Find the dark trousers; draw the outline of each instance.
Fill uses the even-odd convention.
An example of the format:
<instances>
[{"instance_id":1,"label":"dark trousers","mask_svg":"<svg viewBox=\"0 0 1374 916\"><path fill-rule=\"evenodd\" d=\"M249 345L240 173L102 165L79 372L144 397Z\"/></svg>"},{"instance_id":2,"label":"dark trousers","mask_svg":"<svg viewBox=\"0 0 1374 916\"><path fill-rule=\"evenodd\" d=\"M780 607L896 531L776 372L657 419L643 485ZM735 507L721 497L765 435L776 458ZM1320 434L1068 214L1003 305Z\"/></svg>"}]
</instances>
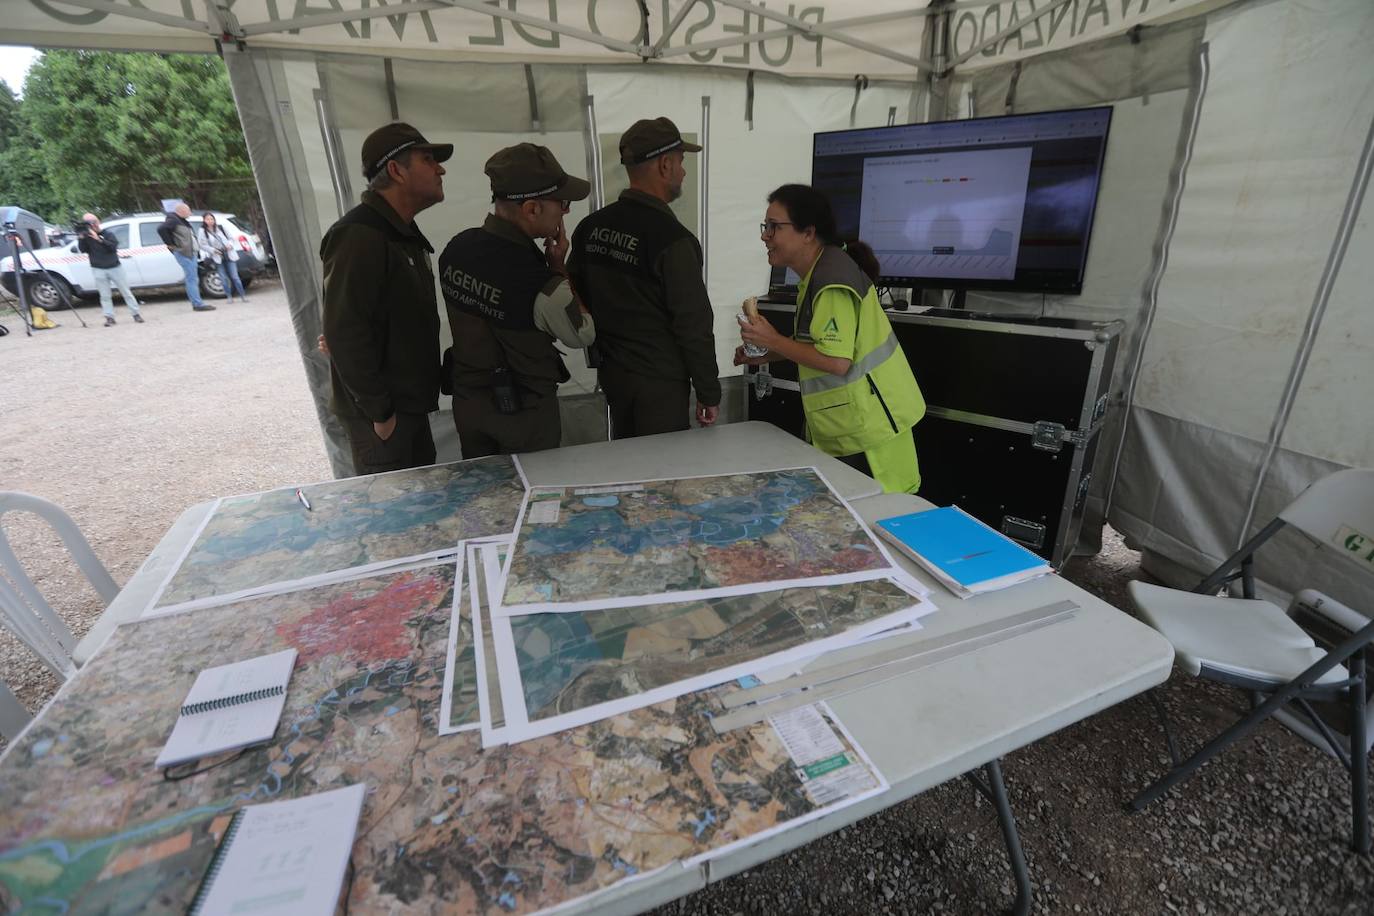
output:
<instances>
[{"instance_id":1,"label":"dark trousers","mask_svg":"<svg viewBox=\"0 0 1374 916\"><path fill-rule=\"evenodd\" d=\"M342 417L352 454L355 474L362 475L432 465L436 459L436 449L427 415L419 414L397 413L395 429L390 437L384 441L377 436L371 421L363 417Z\"/></svg>"},{"instance_id":2,"label":"dark trousers","mask_svg":"<svg viewBox=\"0 0 1374 916\"><path fill-rule=\"evenodd\" d=\"M561 441L561 422L557 396L538 397L521 390L522 409L513 414L502 414L496 408L489 391L478 390L469 395L455 394L453 401L453 416L464 459L500 454L510 454L558 448Z\"/></svg>"},{"instance_id":3,"label":"dark trousers","mask_svg":"<svg viewBox=\"0 0 1374 916\"><path fill-rule=\"evenodd\" d=\"M691 387L688 380L662 379L632 373L606 363L598 371L598 377L609 406L612 439L621 439L690 429L691 413L690 397Z\"/></svg>"}]
</instances>

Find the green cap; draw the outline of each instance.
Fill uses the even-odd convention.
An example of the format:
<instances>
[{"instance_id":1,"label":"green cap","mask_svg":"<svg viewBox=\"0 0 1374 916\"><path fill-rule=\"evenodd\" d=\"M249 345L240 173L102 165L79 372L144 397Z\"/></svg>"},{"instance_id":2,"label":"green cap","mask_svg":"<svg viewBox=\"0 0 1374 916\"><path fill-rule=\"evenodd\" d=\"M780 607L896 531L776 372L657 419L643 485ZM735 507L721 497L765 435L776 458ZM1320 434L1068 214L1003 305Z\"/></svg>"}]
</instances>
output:
<instances>
[{"instance_id":1,"label":"green cap","mask_svg":"<svg viewBox=\"0 0 1374 916\"><path fill-rule=\"evenodd\" d=\"M526 142L502 149L487 160L484 170L490 181L493 195L499 199L518 201L541 198L569 201L583 200L590 194L591 186L586 180L567 175L549 148Z\"/></svg>"},{"instance_id":2,"label":"green cap","mask_svg":"<svg viewBox=\"0 0 1374 916\"><path fill-rule=\"evenodd\" d=\"M629 165L645 162L670 151L697 152L702 150L701 146L684 140L675 124L665 116L654 119L646 119L635 122L621 137L619 147L622 164Z\"/></svg>"},{"instance_id":3,"label":"green cap","mask_svg":"<svg viewBox=\"0 0 1374 916\"><path fill-rule=\"evenodd\" d=\"M369 134L362 144L362 157L363 175L369 181L384 169L387 163L405 151L412 149L432 149L436 161L443 162L450 158L454 149L452 144L430 144L417 129L406 123L397 121L385 125Z\"/></svg>"}]
</instances>

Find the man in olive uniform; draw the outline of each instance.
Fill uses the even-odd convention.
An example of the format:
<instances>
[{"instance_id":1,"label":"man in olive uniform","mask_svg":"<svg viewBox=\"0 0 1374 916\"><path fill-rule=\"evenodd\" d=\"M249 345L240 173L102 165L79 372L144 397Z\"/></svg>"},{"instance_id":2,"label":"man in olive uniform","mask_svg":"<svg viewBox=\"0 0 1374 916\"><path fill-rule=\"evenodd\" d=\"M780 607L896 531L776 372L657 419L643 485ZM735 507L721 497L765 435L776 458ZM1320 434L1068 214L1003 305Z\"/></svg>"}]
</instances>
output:
<instances>
[{"instance_id":1,"label":"man in olive uniform","mask_svg":"<svg viewBox=\"0 0 1374 916\"><path fill-rule=\"evenodd\" d=\"M574 234L571 249L571 280L600 327L597 347L602 361L597 375L610 407L612 434L615 439L688 429L691 415L690 394L695 389L697 422L704 427L715 422L721 397L715 353L712 309L702 275L702 252L697 238L676 219L668 204L680 196L685 175L684 153L701 151L701 146L686 142L669 118L636 121L623 135L618 148L631 185L617 200L581 221Z\"/></svg>"},{"instance_id":2,"label":"man in olive uniform","mask_svg":"<svg viewBox=\"0 0 1374 916\"><path fill-rule=\"evenodd\" d=\"M429 144L416 128L395 121L369 134L362 146L363 177L370 183L359 204L335 223L322 238L324 344L331 358L332 409L343 423L350 443L355 472L360 475L433 464L437 454L426 414L437 409L440 382L439 315L430 256L434 250L414 221L416 214L444 199L441 163L453 154L452 144Z\"/></svg>"},{"instance_id":3,"label":"man in olive uniform","mask_svg":"<svg viewBox=\"0 0 1374 916\"><path fill-rule=\"evenodd\" d=\"M557 448L562 440L557 385L569 378L556 343L583 349L595 341L595 325L568 283L565 259L569 241L563 221L570 202L588 197L589 182L567 175L548 148L524 143L500 150L487 161L484 171L490 180L495 210L481 226L465 230L451 240L439 258L440 280L454 338L453 415L464 458Z\"/></svg>"}]
</instances>

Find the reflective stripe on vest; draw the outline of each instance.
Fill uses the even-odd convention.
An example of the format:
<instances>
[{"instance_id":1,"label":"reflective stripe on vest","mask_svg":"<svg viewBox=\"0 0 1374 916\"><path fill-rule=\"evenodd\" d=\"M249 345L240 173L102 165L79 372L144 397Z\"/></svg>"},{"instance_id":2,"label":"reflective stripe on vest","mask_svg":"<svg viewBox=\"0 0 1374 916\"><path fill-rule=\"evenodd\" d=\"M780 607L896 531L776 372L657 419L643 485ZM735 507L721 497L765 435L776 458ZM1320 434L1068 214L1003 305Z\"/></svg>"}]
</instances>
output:
<instances>
[{"instance_id":1,"label":"reflective stripe on vest","mask_svg":"<svg viewBox=\"0 0 1374 916\"><path fill-rule=\"evenodd\" d=\"M816 377L801 379L799 383L800 390L803 395L838 389L861 380L894 354L898 349L898 343L894 335L889 333L888 337L873 350L861 359L852 363L850 369L842 376L827 373Z\"/></svg>"}]
</instances>

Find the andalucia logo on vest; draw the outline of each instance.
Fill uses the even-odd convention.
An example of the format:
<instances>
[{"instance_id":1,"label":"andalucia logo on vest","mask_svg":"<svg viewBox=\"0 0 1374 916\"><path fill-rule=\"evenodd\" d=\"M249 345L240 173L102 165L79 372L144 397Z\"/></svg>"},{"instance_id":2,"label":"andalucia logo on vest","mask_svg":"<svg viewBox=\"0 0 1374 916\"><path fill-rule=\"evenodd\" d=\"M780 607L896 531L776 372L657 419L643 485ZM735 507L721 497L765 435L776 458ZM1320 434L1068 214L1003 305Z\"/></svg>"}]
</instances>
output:
<instances>
[{"instance_id":1,"label":"andalucia logo on vest","mask_svg":"<svg viewBox=\"0 0 1374 916\"><path fill-rule=\"evenodd\" d=\"M825 334L834 333L838 334L838 329L836 320L832 317L823 329L822 333Z\"/></svg>"}]
</instances>

